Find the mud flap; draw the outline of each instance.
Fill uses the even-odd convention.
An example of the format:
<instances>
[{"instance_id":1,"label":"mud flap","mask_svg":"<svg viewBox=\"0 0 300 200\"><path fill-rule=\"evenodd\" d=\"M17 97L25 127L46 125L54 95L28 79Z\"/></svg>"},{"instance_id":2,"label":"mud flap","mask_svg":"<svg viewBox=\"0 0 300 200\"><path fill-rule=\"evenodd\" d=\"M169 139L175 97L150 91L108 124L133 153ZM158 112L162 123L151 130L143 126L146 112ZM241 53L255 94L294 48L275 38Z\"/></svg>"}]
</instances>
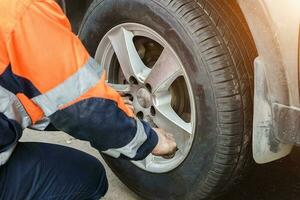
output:
<instances>
[{"instance_id":1,"label":"mud flap","mask_svg":"<svg viewBox=\"0 0 300 200\"><path fill-rule=\"evenodd\" d=\"M254 104L254 108L253 131L253 154L254 160L258 163L265 163L273 161L281 158L287 155L291 152L293 145L291 144L283 144L276 138L274 133L275 127L273 123L272 105L268 93L268 86L265 72L265 68L264 64L260 58L256 58L255 63L255 75Z\"/></svg>"}]
</instances>

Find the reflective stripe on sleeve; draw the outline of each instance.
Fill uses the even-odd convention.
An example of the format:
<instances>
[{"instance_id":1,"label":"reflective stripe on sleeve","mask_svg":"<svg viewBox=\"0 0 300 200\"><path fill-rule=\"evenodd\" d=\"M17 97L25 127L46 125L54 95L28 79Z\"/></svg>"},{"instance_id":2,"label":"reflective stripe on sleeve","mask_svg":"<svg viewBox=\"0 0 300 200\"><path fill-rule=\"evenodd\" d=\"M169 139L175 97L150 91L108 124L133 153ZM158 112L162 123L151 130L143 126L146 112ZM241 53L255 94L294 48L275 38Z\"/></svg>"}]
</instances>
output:
<instances>
[{"instance_id":1,"label":"reflective stripe on sleeve","mask_svg":"<svg viewBox=\"0 0 300 200\"><path fill-rule=\"evenodd\" d=\"M119 158L121 154L122 154L130 158L134 158L136 155L138 150L144 143L147 139L147 136L145 132L144 127L140 120L137 119L137 131L135 136L130 143L125 146L121 148L115 149L109 149L102 152L104 153L111 156L115 158Z\"/></svg>"},{"instance_id":2,"label":"reflective stripe on sleeve","mask_svg":"<svg viewBox=\"0 0 300 200\"><path fill-rule=\"evenodd\" d=\"M12 93L1 86L0 87L0 112L4 114L7 118L14 120L17 122L24 128L28 127L32 123L30 118L22 104L17 97Z\"/></svg>"},{"instance_id":3,"label":"reflective stripe on sleeve","mask_svg":"<svg viewBox=\"0 0 300 200\"><path fill-rule=\"evenodd\" d=\"M90 58L86 64L81 68L73 75L67 79L61 84L44 94L34 97L32 100L41 107L45 115L49 116L54 113L58 110L63 106L74 100L82 95L99 82L102 72L102 68L94 59Z\"/></svg>"},{"instance_id":4,"label":"reflective stripe on sleeve","mask_svg":"<svg viewBox=\"0 0 300 200\"><path fill-rule=\"evenodd\" d=\"M30 126L30 128L36 130L41 131L45 130L50 123L50 119L46 117L45 117L39 121L36 121L38 122Z\"/></svg>"}]
</instances>

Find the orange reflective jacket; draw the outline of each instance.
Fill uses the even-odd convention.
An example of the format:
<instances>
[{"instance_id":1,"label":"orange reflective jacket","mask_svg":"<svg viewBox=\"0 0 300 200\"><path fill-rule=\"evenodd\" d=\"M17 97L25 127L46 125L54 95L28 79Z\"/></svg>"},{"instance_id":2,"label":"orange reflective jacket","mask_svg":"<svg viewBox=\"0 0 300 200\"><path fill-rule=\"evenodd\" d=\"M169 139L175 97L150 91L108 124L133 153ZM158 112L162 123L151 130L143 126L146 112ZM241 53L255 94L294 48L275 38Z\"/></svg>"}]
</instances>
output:
<instances>
[{"instance_id":1,"label":"orange reflective jacket","mask_svg":"<svg viewBox=\"0 0 300 200\"><path fill-rule=\"evenodd\" d=\"M117 92L106 85L105 78L105 70L91 58L79 39L71 31L70 23L58 5L52 0L0 0L0 97L1 105L0 112L6 116L7 120L17 122L24 128L34 125L43 129L50 121L59 129L65 131L78 138L90 141L94 147L117 157L122 156L132 159L138 159L146 156L154 147L157 142L157 137L154 131L145 123L134 119L132 111L125 105ZM0 140L0 152L3 145Z\"/></svg>"}]
</instances>

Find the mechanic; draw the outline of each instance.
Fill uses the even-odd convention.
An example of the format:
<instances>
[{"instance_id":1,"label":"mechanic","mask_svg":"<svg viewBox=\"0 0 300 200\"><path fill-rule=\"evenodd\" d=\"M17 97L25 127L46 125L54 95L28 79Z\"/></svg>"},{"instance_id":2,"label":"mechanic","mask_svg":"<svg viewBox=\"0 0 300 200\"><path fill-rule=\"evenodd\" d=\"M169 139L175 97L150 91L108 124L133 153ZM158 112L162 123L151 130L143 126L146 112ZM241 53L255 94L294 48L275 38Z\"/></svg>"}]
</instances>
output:
<instances>
[{"instance_id":1,"label":"mechanic","mask_svg":"<svg viewBox=\"0 0 300 200\"><path fill-rule=\"evenodd\" d=\"M108 185L104 168L96 158L77 150L53 144L22 142L18 142L24 129L29 127L34 129L43 130L53 127L69 134L78 139L89 141L91 145L99 151L120 159L141 160L151 153L158 156L168 155L176 150L176 144L173 136L160 129L153 130L148 124L135 118L130 102L125 103L120 95L106 84L105 71L88 53L77 36L72 33L70 23L56 2L52 0L0 0L0 7L0 169L0 199L6 200L29 199L98 199L106 193Z\"/></svg>"}]
</instances>

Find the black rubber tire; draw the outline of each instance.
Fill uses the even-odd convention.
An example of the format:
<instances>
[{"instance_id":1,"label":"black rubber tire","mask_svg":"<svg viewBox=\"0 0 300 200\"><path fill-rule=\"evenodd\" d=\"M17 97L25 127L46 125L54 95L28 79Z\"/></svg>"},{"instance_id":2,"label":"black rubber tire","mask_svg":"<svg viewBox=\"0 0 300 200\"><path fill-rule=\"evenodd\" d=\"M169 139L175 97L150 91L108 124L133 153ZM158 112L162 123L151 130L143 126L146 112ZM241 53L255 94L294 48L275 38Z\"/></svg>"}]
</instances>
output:
<instances>
[{"instance_id":1,"label":"black rubber tire","mask_svg":"<svg viewBox=\"0 0 300 200\"><path fill-rule=\"evenodd\" d=\"M197 122L194 142L189 155L179 167L170 172L162 174L149 173L138 168L129 161L114 159L110 157L104 156L108 164L120 179L130 188L142 197L146 199L211 199L221 194L238 181L246 169L247 164L251 157L252 98L253 82L253 61L257 54L255 46L243 15L235 0L222 1L218 0L94 0L87 12L80 30L79 35L90 54L94 55L101 38L112 28L120 23L131 22L143 24L153 29L166 39L176 52L183 63L189 76L195 97Z\"/></svg>"}]
</instances>

